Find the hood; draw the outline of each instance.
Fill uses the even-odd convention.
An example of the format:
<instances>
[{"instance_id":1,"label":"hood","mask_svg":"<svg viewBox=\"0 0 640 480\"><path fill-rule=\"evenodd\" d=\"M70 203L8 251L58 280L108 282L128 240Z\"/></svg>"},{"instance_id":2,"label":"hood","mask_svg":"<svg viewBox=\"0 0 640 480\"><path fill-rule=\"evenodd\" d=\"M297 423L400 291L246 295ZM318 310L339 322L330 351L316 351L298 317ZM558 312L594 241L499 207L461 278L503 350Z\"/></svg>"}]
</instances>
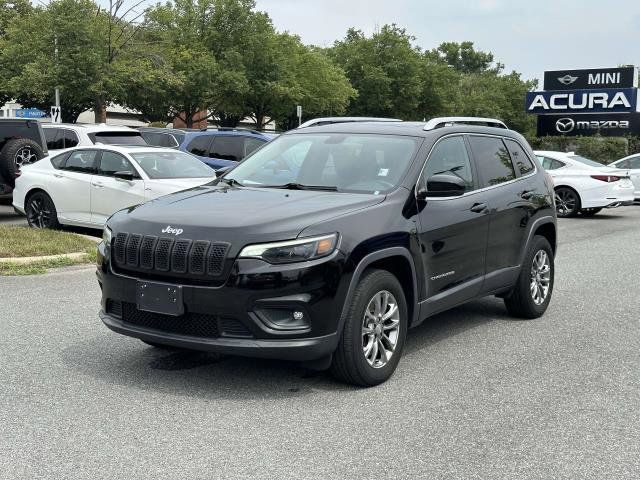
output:
<instances>
[{"instance_id":1,"label":"hood","mask_svg":"<svg viewBox=\"0 0 640 480\"><path fill-rule=\"evenodd\" d=\"M188 178L166 179L153 179L145 180L145 184L157 190L163 190L169 193L196 187L211 182L215 177L210 177L208 178Z\"/></svg>"},{"instance_id":2,"label":"hood","mask_svg":"<svg viewBox=\"0 0 640 480\"><path fill-rule=\"evenodd\" d=\"M168 226L182 230L180 238L226 241L234 246L252 243L295 238L307 226L382 202L385 197L381 195L273 189L269 188L233 187L204 185L192 189L167 195L142 205L124 210L113 216L108 223L114 232L124 231L149 235L163 236L162 230Z\"/></svg>"}]
</instances>

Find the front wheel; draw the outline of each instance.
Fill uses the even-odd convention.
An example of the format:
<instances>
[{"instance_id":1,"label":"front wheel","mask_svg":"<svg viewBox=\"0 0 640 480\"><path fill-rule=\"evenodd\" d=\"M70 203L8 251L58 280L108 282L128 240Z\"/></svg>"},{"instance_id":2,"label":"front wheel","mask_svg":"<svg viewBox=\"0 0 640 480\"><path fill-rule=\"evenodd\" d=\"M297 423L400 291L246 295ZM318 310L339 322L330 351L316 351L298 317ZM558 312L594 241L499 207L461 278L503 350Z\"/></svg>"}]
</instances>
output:
<instances>
[{"instance_id":1,"label":"front wheel","mask_svg":"<svg viewBox=\"0 0 640 480\"><path fill-rule=\"evenodd\" d=\"M38 228L42 229L46 228L53 229L58 228L60 225L57 218L57 212L54 204L49 195L42 191L38 191L27 197L25 204L25 212L29 226L33 228Z\"/></svg>"},{"instance_id":2,"label":"front wheel","mask_svg":"<svg viewBox=\"0 0 640 480\"><path fill-rule=\"evenodd\" d=\"M552 295L555 271L553 250L547 239L541 236L535 236L525 256L517 282L509 296L504 299L507 310L512 316L530 319L537 318L543 315L549 304Z\"/></svg>"},{"instance_id":3,"label":"front wheel","mask_svg":"<svg viewBox=\"0 0 640 480\"><path fill-rule=\"evenodd\" d=\"M387 380L394 373L401 356L408 326L408 311L403 290L397 278L386 270L367 270L356 288L349 305L345 305L343 332L330 369L336 377L344 382L362 386L374 386Z\"/></svg>"},{"instance_id":4,"label":"front wheel","mask_svg":"<svg viewBox=\"0 0 640 480\"><path fill-rule=\"evenodd\" d=\"M555 189L555 203L557 216L561 218L573 217L573 216L577 215L581 208L581 202L578 193L574 190L568 187L559 187Z\"/></svg>"}]
</instances>

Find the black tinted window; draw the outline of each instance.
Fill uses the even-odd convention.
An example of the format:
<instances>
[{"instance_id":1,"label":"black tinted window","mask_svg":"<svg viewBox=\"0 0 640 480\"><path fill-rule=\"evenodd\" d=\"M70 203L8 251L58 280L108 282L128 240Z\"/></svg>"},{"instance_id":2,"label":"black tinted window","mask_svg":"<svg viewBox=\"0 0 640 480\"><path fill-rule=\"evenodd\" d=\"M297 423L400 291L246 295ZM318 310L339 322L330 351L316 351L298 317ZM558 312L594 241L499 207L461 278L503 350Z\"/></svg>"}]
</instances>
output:
<instances>
[{"instance_id":1,"label":"black tinted window","mask_svg":"<svg viewBox=\"0 0 640 480\"><path fill-rule=\"evenodd\" d=\"M147 144L143 137L136 131L127 132L127 131L107 131L103 132L97 132L88 135L94 143L98 143L116 145L133 145L142 146Z\"/></svg>"},{"instance_id":2,"label":"black tinted window","mask_svg":"<svg viewBox=\"0 0 640 480\"><path fill-rule=\"evenodd\" d=\"M245 141L245 149L243 158L262 146L265 142L264 140L251 138L246 138Z\"/></svg>"},{"instance_id":3,"label":"black tinted window","mask_svg":"<svg viewBox=\"0 0 640 480\"><path fill-rule=\"evenodd\" d=\"M175 138L171 134L158 132L142 132L142 135L146 142L150 145L165 147L174 148L178 146L178 143Z\"/></svg>"},{"instance_id":4,"label":"black tinted window","mask_svg":"<svg viewBox=\"0 0 640 480\"><path fill-rule=\"evenodd\" d=\"M191 142L187 148L187 151L195 155L200 156L209 156L209 146L211 142L211 137L203 135L195 138Z\"/></svg>"},{"instance_id":5,"label":"black tinted window","mask_svg":"<svg viewBox=\"0 0 640 480\"><path fill-rule=\"evenodd\" d=\"M505 144L506 144L514 164L515 164L520 174L523 175L530 173L534 170L533 164L526 153L518 143L514 141L509 139L505 139Z\"/></svg>"},{"instance_id":6,"label":"black tinted window","mask_svg":"<svg viewBox=\"0 0 640 480\"><path fill-rule=\"evenodd\" d=\"M62 129L61 133L64 139L64 148L71 148L77 146L79 142L78 136L77 135L74 131L70 130Z\"/></svg>"},{"instance_id":7,"label":"black tinted window","mask_svg":"<svg viewBox=\"0 0 640 480\"><path fill-rule=\"evenodd\" d=\"M236 161L238 161L244 158L244 137L222 136L215 136L211 149L210 157L215 158Z\"/></svg>"},{"instance_id":8,"label":"black tinted window","mask_svg":"<svg viewBox=\"0 0 640 480\"><path fill-rule=\"evenodd\" d=\"M95 161L97 152L93 150L79 150L71 153L65 162L64 169L84 173L93 173L95 170Z\"/></svg>"},{"instance_id":9,"label":"black tinted window","mask_svg":"<svg viewBox=\"0 0 640 480\"><path fill-rule=\"evenodd\" d=\"M113 176L114 173L120 171L128 171L137 174L135 169L125 157L118 153L109 151L103 151L100 163L99 174Z\"/></svg>"},{"instance_id":10,"label":"black tinted window","mask_svg":"<svg viewBox=\"0 0 640 480\"><path fill-rule=\"evenodd\" d=\"M479 136L469 136L471 146L478 168L479 176L482 181L483 186L492 186L515 179L516 177L513 165L508 151L504 143L500 138Z\"/></svg>"},{"instance_id":11,"label":"black tinted window","mask_svg":"<svg viewBox=\"0 0 640 480\"><path fill-rule=\"evenodd\" d=\"M428 179L434 175L443 174L455 176L464 180L466 187L465 191L470 191L474 189L473 175L470 161L463 137L450 137L439 141L434 147L428 159L423 175L422 182L425 183Z\"/></svg>"},{"instance_id":12,"label":"black tinted window","mask_svg":"<svg viewBox=\"0 0 640 480\"><path fill-rule=\"evenodd\" d=\"M69 155L69 153L62 153L51 158L50 160L53 166L57 169L58 169L63 165L65 160Z\"/></svg>"},{"instance_id":13,"label":"black tinted window","mask_svg":"<svg viewBox=\"0 0 640 480\"><path fill-rule=\"evenodd\" d=\"M46 128L44 130L45 138L47 145L47 149L51 150L60 149L64 149L64 139L59 128Z\"/></svg>"}]
</instances>

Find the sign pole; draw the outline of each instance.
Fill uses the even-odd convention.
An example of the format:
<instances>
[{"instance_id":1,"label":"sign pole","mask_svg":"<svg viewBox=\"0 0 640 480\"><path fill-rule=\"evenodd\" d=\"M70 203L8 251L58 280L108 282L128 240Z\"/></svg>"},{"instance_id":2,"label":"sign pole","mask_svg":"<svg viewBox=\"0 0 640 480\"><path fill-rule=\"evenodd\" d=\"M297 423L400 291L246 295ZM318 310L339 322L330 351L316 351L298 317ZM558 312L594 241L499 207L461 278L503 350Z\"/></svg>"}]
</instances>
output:
<instances>
[{"instance_id":1,"label":"sign pole","mask_svg":"<svg viewBox=\"0 0 640 480\"><path fill-rule=\"evenodd\" d=\"M299 122L299 126L301 125L302 121L302 107L303 106L299 105L297 107L297 114Z\"/></svg>"},{"instance_id":2,"label":"sign pole","mask_svg":"<svg viewBox=\"0 0 640 480\"><path fill-rule=\"evenodd\" d=\"M57 85L55 88L55 105L59 110L60 104L60 98L59 89ZM54 51L56 63L57 65L58 56L57 35L54 38L55 49Z\"/></svg>"}]
</instances>

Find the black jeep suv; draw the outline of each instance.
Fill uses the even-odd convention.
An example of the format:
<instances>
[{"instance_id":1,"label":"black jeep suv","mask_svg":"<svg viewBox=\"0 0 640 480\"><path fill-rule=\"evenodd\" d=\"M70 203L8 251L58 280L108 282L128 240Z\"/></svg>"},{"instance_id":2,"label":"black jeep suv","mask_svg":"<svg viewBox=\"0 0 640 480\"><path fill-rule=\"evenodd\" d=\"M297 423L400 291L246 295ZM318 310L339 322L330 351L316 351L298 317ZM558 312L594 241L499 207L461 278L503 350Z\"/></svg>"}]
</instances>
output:
<instances>
[{"instance_id":1,"label":"black jeep suv","mask_svg":"<svg viewBox=\"0 0 640 480\"><path fill-rule=\"evenodd\" d=\"M37 120L15 119L0 119L0 198L10 195L15 185L15 179L20 173L20 168L24 165L35 162L48 154L46 143L42 127Z\"/></svg>"},{"instance_id":2,"label":"black jeep suv","mask_svg":"<svg viewBox=\"0 0 640 480\"><path fill-rule=\"evenodd\" d=\"M553 291L556 224L552 185L523 136L499 126L473 125L474 119L440 119L427 123L343 123L291 131L270 142L213 183L177 193L114 214L107 222L98 257L98 278L102 291L101 319L111 329L158 347L167 346L257 357L291 359L319 369L330 367L338 378L359 385L375 385L390 378L400 359L407 332L431 315L488 294L502 297L511 315L532 319L545 313Z\"/></svg>"}]
</instances>

